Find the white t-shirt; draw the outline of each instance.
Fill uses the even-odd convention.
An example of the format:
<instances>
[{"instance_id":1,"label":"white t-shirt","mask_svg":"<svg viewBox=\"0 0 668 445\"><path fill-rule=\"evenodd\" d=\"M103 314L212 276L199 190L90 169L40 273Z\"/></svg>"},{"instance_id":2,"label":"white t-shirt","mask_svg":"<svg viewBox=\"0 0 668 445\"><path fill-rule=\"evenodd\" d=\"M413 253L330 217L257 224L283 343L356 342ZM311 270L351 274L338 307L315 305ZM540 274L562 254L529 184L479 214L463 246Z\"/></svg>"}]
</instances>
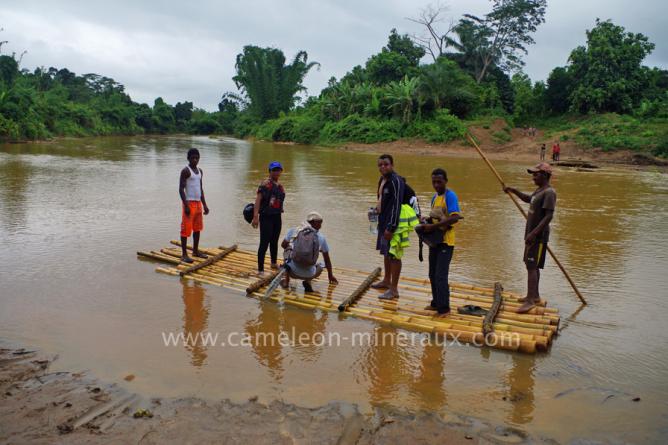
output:
<instances>
[{"instance_id":1,"label":"white t-shirt","mask_svg":"<svg viewBox=\"0 0 668 445\"><path fill-rule=\"evenodd\" d=\"M303 267L291 262L290 261L289 265L292 272L297 276L306 278L307 277L313 277L316 273L316 265L308 267ZM319 242L320 252L325 253L329 253L329 247L327 241L325 237L322 233L318 231L317 233ZM292 228L286 233L285 241L290 242L298 229L299 228Z\"/></svg>"}]
</instances>

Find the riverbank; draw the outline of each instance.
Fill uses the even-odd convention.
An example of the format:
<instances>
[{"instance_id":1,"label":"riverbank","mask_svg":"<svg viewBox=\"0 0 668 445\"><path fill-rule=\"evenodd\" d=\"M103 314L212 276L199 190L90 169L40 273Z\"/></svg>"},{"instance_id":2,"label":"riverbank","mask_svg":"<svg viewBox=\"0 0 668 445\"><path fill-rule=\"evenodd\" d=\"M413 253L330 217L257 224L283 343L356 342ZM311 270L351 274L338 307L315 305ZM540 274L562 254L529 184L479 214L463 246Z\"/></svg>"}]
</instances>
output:
<instances>
[{"instance_id":1,"label":"riverbank","mask_svg":"<svg viewBox=\"0 0 668 445\"><path fill-rule=\"evenodd\" d=\"M428 443L441 442L455 445L487 443L556 443L550 440L534 438L519 430L489 424L469 417L428 413L409 413L377 408L373 417L362 416L355 405L337 401L314 409L275 401L265 404L253 397L243 404L228 400L208 401L197 398L146 398L131 392L115 383L102 382L87 373L67 371L51 372L50 367L56 357L24 349L0 349L0 441L4 443L115 443L252 443L256 444L297 443L347 444ZM134 376L127 376L126 380L131 382Z\"/></svg>"},{"instance_id":2,"label":"riverbank","mask_svg":"<svg viewBox=\"0 0 668 445\"><path fill-rule=\"evenodd\" d=\"M559 135L549 134L541 130L537 130L535 136L528 136L519 128L509 129L503 120L498 119L486 128L480 126L470 127L469 130L489 158L493 160L509 160L528 163L539 162L540 145L546 143L546 160L551 160L551 148ZM477 151L468 143L463 140L457 140L446 143L431 143L418 139L404 139L395 141L371 144L351 143L340 144L339 149L356 152L381 152L393 154L413 154L423 156L448 156L464 158L479 158ZM584 148L572 140L560 141L561 153L561 161L575 160L604 165L629 167L638 169L657 168L662 171L668 171L668 161L648 154L630 150L619 150L605 151L599 148ZM499 138L499 134L505 134L509 140L505 142Z\"/></svg>"}]
</instances>

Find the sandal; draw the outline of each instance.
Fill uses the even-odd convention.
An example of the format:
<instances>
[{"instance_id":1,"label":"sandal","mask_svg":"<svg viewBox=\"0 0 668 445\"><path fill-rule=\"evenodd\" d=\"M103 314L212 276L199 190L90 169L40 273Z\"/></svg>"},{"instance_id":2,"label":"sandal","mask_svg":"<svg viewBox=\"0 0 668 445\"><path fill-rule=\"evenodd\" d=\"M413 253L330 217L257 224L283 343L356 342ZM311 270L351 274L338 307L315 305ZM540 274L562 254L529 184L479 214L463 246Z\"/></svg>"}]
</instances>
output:
<instances>
[{"instance_id":1,"label":"sandal","mask_svg":"<svg viewBox=\"0 0 668 445\"><path fill-rule=\"evenodd\" d=\"M485 315L489 312L479 306L469 304L458 308L457 310L458 314L466 315L483 316Z\"/></svg>"}]
</instances>

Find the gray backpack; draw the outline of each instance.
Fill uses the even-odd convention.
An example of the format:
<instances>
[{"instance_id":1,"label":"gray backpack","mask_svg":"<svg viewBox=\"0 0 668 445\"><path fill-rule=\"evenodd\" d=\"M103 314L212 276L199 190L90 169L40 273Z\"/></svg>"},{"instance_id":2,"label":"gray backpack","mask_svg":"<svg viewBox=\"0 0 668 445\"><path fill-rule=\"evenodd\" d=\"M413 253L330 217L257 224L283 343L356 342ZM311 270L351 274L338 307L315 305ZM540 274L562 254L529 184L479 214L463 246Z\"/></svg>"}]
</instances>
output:
<instances>
[{"instance_id":1,"label":"gray backpack","mask_svg":"<svg viewBox=\"0 0 668 445\"><path fill-rule=\"evenodd\" d=\"M291 251L290 259L296 264L303 267L310 267L316 264L318 259L320 248L320 244L318 234L316 230L309 226L307 227L300 228L292 242L292 253Z\"/></svg>"}]
</instances>

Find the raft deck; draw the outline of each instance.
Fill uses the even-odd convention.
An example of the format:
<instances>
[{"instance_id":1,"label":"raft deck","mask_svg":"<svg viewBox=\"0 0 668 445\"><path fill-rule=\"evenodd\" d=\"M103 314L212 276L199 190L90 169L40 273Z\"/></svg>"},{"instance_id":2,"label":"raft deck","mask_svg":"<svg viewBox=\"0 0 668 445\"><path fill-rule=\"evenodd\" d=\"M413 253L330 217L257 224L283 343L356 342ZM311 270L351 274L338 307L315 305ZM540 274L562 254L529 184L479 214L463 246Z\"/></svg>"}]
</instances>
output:
<instances>
[{"instance_id":1,"label":"raft deck","mask_svg":"<svg viewBox=\"0 0 668 445\"><path fill-rule=\"evenodd\" d=\"M451 282L451 313L443 318L436 317L434 312L423 309L431 302L431 288L428 280L402 276L399 288L401 297L394 301L378 300L379 292L367 286L380 275L378 270L361 271L334 267L339 284L331 285L321 278L314 281L314 292L304 292L298 280L292 280L290 288L286 289L279 287L266 298L273 301L311 310L340 311L344 315L372 321L412 331L438 334L466 343L525 353L534 353L547 350L558 331L560 319L557 309L547 307L545 300L527 314L517 314L516 310L521 304L518 300L521 296L498 288L495 296L495 289ZM256 253L232 248L199 248L210 257L207 261L193 257L193 265L180 262L181 250L179 241L171 241L172 246L157 251L137 252L138 256L151 259L172 265L172 267L159 266L156 271L238 291L259 299L265 298L265 290L271 280L258 275ZM493 317L488 317L489 324L480 316L458 314L456 309L466 305L475 305L492 312ZM265 270L271 270L267 262ZM222 256L211 261L213 256Z\"/></svg>"}]
</instances>

